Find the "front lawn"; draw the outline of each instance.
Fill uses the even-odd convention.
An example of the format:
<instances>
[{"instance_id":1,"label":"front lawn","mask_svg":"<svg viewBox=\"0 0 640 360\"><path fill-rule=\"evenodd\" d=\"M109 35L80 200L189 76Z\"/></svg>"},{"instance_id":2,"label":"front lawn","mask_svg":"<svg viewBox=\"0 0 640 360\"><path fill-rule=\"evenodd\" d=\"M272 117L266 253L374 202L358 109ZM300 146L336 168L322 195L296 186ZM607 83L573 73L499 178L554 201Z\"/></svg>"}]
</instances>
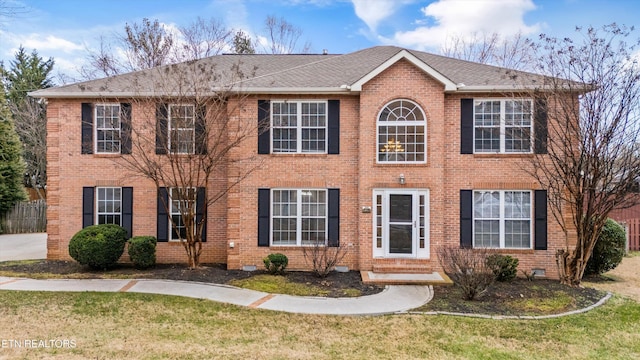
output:
<instances>
[{"instance_id":1,"label":"front lawn","mask_svg":"<svg viewBox=\"0 0 640 360\"><path fill-rule=\"evenodd\" d=\"M244 308L202 300L158 295L123 293L61 293L0 291L0 340L17 340L24 344L24 340L73 340L74 347L11 348L8 341L0 349L0 358L113 359L332 359L621 359L640 358L640 304L631 300L615 297L605 305L585 314L546 320L495 320L446 316L404 315L373 317L347 317L291 314Z\"/></svg>"}]
</instances>

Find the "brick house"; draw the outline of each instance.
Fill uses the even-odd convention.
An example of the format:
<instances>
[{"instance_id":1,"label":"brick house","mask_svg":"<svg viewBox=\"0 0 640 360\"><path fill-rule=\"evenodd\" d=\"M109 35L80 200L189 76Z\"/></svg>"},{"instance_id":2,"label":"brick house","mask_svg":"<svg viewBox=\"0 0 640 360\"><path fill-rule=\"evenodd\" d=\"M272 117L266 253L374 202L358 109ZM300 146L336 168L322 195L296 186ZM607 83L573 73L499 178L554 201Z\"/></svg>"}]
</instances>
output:
<instances>
[{"instance_id":1,"label":"brick house","mask_svg":"<svg viewBox=\"0 0 640 360\"><path fill-rule=\"evenodd\" d=\"M355 270L418 272L440 270L435 250L443 244L497 248L520 259L520 270L542 269L548 277L557 277L554 254L564 243L564 234L547 213L546 192L521 167L533 153L546 153L547 106L544 101L536 101L530 94L542 78L534 75L391 46L380 46L342 55L219 55L198 61L224 67L236 61L256 72L242 83L241 91L248 96L246 110L228 121L269 119L270 129L240 144L239 152L259 155L263 165L208 210L202 263L226 263L230 270L261 265L263 256L277 251L288 255L291 269L306 268L301 249L313 239L320 239L330 246L346 247L347 255L341 264ZM85 225L107 222L121 223L132 235L156 235L158 262L185 262L183 246L173 240L166 213L158 204L158 196L171 197L170 191L159 191L152 182L124 175L114 158L131 154L131 145L108 135L125 133L142 121L143 112L126 99L137 95L131 92L131 74L36 91L30 95L47 99L48 183L48 259L68 259L68 240ZM151 69L134 74L146 76L151 93L154 74ZM197 125L185 130L197 133Z\"/></svg>"}]
</instances>

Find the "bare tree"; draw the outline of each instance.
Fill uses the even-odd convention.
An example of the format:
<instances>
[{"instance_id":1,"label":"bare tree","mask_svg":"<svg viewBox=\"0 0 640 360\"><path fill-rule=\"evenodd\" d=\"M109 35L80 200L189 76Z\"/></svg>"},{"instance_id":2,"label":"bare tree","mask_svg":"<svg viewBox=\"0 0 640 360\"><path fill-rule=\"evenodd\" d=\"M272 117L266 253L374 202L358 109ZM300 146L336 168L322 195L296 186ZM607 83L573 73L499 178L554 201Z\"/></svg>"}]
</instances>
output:
<instances>
[{"instance_id":1,"label":"bare tree","mask_svg":"<svg viewBox=\"0 0 640 360\"><path fill-rule=\"evenodd\" d=\"M548 108L547 154L532 155L528 170L548 192L548 206L565 233L566 244L556 255L561 282L575 286L580 284L588 260L609 214L614 208L628 206L633 197L627 196L640 178L640 157L636 148L640 131L639 105L640 101L640 68L634 54L638 41L631 44L626 42L633 30L613 24L601 28L577 29L582 41L559 39L541 35L543 53L538 64L538 70L549 77L533 95L540 100L545 100Z\"/></svg>"},{"instance_id":2,"label":"bare tree","mask_svg":"<svg viewBox=\"0 0 640 360\"><path fill-rule=\"evenodd\" d=\"M531 69L535 59L535 46L531 39L524 37L520 31L511 37L503 37L496 33L474 33L471 37L455 36L449 37L441 49L441 53L446 56L475 62L503 67L511 69L520 70Z\"/></svg>"},{"instance_id":3,"label":"bare tree","mask_svg":"<svg viewBox=\"0 0 640 360\"><path fill-rule=\"evenodd\" d=\"M127 66L129 71L152 68L169 63L170 53L175 41L173 34L167 31L164 27L157 19L152 22L148 19L144 18L141 24L134 23L131 25L125 24L125 37L121 38L121 43L124 47L125 53L128 61Z\"/></svg>"},{"instance_id":4,"label":"bare tree","mask_svg":"<svg viewBox=\"0 0 640 360\"><path fill-rule=\"evenodd\" d=\"M191 60L195 60L219 54L225 50L231 48L232 31L226 28L220 20L213 18L206 20L199 17L189 25L179 29L181 37L176 43L175 50L175 61L179 62Z\"/></svg>"},{"instance_id":5,"label":"bare tree","mask_svg":"<svg viewBox=\"0 0 640 360\"><path fill-rule=\"evenodd\" d=\"M297 47L299 40L303 33L302 29L290 23L282 17L278 19L274 15L269 15L265 20L265 26L266 36L268 39L268 48L265 52L273 54L290 54L295 52L302 53L309 53L311 45L308 41L304 43L301 48Z\"/></svg>"},{"instance_id":6,"label":"bare tree","mask_svg":"<svg viewBox=\"0 0 640 360\"><path fill-rule=\"evenodd\" d=\"M46 127L47 123L46 114L46 105L42 100L31 98L27 98L19 103L11 103L9 106L18 126L16 126L16 131L20 137L23 147L23 158L26 164L25 175L25 182L29 187L34 189L40 199L44 198L43 190L46 186L46 155L47 151L46 138Z\"/></svg>"},{"instance_id":7,"label":"bare tree","mask_svg":"<svg viewBox=\"0 0 640 360\"><path fill-rule=\"evenodd\" d=\"M131 136L122 140L131 144L131 155L126 155L117 161L133 175L151 180L155 184L165 212L174 216L168 216L172 237L180 240L186 252L189 268L199 267L207 210L225 196L232 189L261 165L256 155L234 153L245 141L256 136L261 129L254 119L249 120L240 116L247 98L235 85L256 69L239 71L241 64L237 63L227 68L219 68L206 61L194 61L176 65L170 65L150 70L139 75L152 78L156 95L150 97L141 93L149 89L140 89L141 96L131 99L135 117L131 122Z\"/></svg>"},{"instance_id":8,"label":"bare tree","mask_svg":"<svg viewBox=\"0 0 640 360\"><path fill-rule=\"evenodd\" d=\"M94 51L87 49L88 54L87 57L89 65L81 68L80 71L81 75L86 79L92 79L117 75L125 71L124 66L114 55L114 52L109 43L101 36L98 50Z\"/></svg>"}]
</instances>

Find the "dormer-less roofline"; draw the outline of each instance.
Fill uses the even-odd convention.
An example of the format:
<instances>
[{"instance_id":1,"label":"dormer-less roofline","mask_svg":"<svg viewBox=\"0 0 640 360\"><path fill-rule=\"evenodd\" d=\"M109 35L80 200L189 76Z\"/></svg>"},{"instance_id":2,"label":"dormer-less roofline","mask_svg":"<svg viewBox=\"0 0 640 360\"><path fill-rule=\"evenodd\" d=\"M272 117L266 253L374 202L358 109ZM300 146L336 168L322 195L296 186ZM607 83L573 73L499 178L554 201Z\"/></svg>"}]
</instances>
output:
<instances>
[{"instance_id":1,"label":"dormer-less roofline","mask_svg":"<svg viewBox=\"0 0 640 360\"><path fill-rule=\"evenodd\" d=\"M396 54L351 85L351 91L361 91L363 85L402 59L405 59L424 72L441 83L445 86L445 91L456 91L457 87L455 83L409 52L408 50L403 49Z\"/></svg>"}]
</instances>

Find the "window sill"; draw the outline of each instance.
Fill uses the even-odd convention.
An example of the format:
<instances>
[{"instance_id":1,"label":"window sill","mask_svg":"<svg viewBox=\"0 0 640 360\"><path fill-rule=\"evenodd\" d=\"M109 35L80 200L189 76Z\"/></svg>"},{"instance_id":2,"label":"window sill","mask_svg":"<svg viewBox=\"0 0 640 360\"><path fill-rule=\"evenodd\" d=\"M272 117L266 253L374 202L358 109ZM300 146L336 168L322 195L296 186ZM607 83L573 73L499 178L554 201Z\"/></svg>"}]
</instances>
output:
<instances>
[{"instance_id":1,"label":"window sill","mask_svg":"<svg viewBox=\"0 0 640 360\"><path fill-rule=\"evenodd\" d=\"M274 156L275 157L293 157L312 158L323 158L328 157L329 154L325 153L271 153L270 155Z\"/></svg>"},{"instance_id":2,"label":"window sill","mask_svg":"<svg viewBox=\"0 0 640 360\"><path fill-rule=\"evenodd\" d=\"M429 165L425 162L421 163L409 163L411 162L405 163L381 163L379 162L374 164L374 167L382 167L386 168L395 167L426 167Z\"/></svg>"},{"instance_id":3,"label":"window sill","mask_svg":"<svg viewBox=\"0 0 640 360\"><path fill-rule=\"evenodd\" d=\"M489 251L498 253L499 254L534 254L536 250L532 249L521 249L515 248L511 249L503 248L487 248ZM475 248L473 249L477 249L479 248Z\"/></svg>"},{"instance_id":4,"label":"window sill","mask_svg":"<svg viewBox=\"0 0 640 360\"><path fill-rule=\"evenodd\" d=\"M94 153L93 156L95 158L113 158L120 157L123 155L120 153Z\"/></svg>"},{"instance_id":5,"label":"window sill","mask_svg":"<svg viewBox=\"0 0 640 360\"><path fill-rule=\"evenodd\" d=\"M486 158L528 158L532 157L537 154L531 153L474 153L474 158L481 158L479 159Z\"/></svg>"}]
</instances>

